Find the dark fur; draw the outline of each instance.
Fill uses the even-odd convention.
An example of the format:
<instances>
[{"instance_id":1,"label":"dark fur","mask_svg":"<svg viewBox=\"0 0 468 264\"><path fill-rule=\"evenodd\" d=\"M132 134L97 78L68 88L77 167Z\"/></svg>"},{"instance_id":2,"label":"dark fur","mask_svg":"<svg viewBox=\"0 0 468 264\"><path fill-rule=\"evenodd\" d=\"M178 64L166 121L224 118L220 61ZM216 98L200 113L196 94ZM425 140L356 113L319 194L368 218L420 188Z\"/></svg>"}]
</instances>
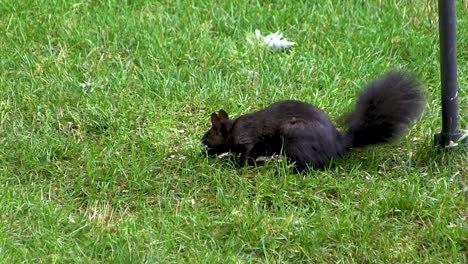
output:
<instances>
[{"instance_id":1,"label":"dark fur","mask_svg":"<svg viewBox=\"0 0 468 264\"><path fill-rule=\"evenodd\" d=\"M406 73L400 72L392 72L369 84L359 95L354 111L348 114L347 119L348 130L344 132L338 131L324 112L312 105L300 101L290 100L277 102L259 111L243 115L231 120L224 110L211 114L212 128L202 137L202 143L207 146L208 155L217 155L228 151L240 154L240 162L252 161L261 156L271 155L283 151L290 161L296 162L297 168L302 169L307 166L318 167L323 165L346 154L352 148L381 143L385 143L398 139L409 125L419 117L424 106L424 96L417 81Z\"/></svg>"}]
</instances>

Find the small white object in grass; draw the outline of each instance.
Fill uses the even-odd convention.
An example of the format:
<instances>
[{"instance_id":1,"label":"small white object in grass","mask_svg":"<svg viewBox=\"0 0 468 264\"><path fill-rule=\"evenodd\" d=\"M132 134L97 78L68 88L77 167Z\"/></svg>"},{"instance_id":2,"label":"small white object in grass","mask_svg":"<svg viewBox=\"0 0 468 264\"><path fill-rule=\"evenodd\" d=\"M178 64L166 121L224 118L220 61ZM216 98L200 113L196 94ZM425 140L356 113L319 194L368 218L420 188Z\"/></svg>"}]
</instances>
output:
<instances>
[{"instance_id":1,"label":"small white object in grass","mask_svg":"<svg viewBox=\"0 0 468 264\"><path fill-rule=\"evenodd\" d=\"M77 223L76 222L73 216L71 215L69 215L69 222L75 224L73 223Z\"/></svg>"},{"instance_id":2,"label":"small white object in grass","mask_svg":"<svg viewBox=\"0 0 468 264\"><path fill-rule=\"evenodd\" d=\"M255 35L257 39L260 39L261 38L261 34L260 30L256 29L255 30Z\"/></svg>"},{"instance_id":3,"label":"small white object in grass","mask_svg":"<svg viewBox=\"0 0 468 264\"><path fill-rule=\"evenodd\" d=\"M186 158L186 156L182 155L180 155L180 154L176 156L175 154L171 154L169 157L171 158L169 159L176 159L176 158L180 160L185 160Z\"/></svg>"},{"instance_id":4,"label":"small white object in grass","mask_svg":"<svg viewBox=\"0 0 468 264\"><path fill-rule=\"evenodd\" d=\"M457 227L457 225L451 222L449 222L449 225L448 223L447 228L452 228Z\"/></svg>"},{"instance_id":5,"label":"small white object in grass","mask_svg":"<svg viewBox=\"0 0 468 264\"><path fill-rule=\"evenodd\" d=\"M250 33L248 33L246 39L249 44L252 45L258 44L262 38L260 31L257 29L255 29L255 34L253 35Z\"/></svg>"},{"instance_id":6,"label":"small white object in grass","mask_svg":"<svg viewBox=\"0 0 468 264\"><path fill-rule=\"evenodd\" d=\"M224 152L226 153L223 153L219 155L218 154L218 158L224 158L228 156L229 154L229 152Z\"/></svg>"},{"instance_id":7,"label":"small white object in grass","mask_svg":"<svg viewBox=\"0 0 468 264\"><path fill-rule=\"evenodd\" d=\"M79 84L81 88L86 89L88 89L91 85L91 83L89 82L84 82Z\"/></svg>"},{"instance_id":8,"label":"small white object in grass","mask_svg":"<svg viewBox=\"0 0 468 264\"><path fill-rule=\"evenodd\" d=\"M272 161L277 161L281 162L282 157L280 156L282 155L280 155L274 154L276 155L268 156L261 156L257 158L256 157L256 161L263 162L270 161L274 160Z\"/></svg>"},{"instance_id":9,"label":"small white object in grass","mask_svg":"<svg viewBox=\"0 0 468 264\"><path fill-rule=\"evenodd\" d=\"M259 76L259 73L255 71L251 70L248 70L247 73L249 77L255 77Z\"/></svg>"},{"instance_id":10,"label":"small white object in grass","mask_svg":"<svg viewBox=\"0 0 468 264\"><path fill-rule=\"evenodd\" d=\"M264 37L261 34L260 30L256 29L255 32L255 38L263 44L273 49L279 49L288 48L296 44L294 43L296 42L291 42L284 38L282 33L278 32L270 34ZM256 43L254 41L251 37L247 37L247 39L248 43L252 45Z\"/></svg>"},{"instance_id":11,"label":"small white object in grass","mask_svg":"<svg viewBox=\"0 0 468 264\"><path fill-rule=\"evenodd\" d=\"M195 199L192 198L191 201L192 206L195 206Z\"/></svg>"},{"instance_id":12,"label":"small white object in grass","mask_svg":"<svg viewBox=\"0 0 468 264\"><path fill-rule=\"evenodd\" d=\"M288 48L296 44L294 43L296 42L291 42L286 39L283 38L283 34L278 32L270 34L263 38L263 42L269 47L275 49Z\"/></svg>"},{"instance_id":13,"label":"small white object in grass","mask_svg":"<svg viewBox=\"0 0 468 264\"><path fill-rule=\"evenodd\" d=\"M458 144L458 143L453 141L449 141L449 144L444 147L449 148L453 148L459 145Z\"/></svg>"}]
</instances>

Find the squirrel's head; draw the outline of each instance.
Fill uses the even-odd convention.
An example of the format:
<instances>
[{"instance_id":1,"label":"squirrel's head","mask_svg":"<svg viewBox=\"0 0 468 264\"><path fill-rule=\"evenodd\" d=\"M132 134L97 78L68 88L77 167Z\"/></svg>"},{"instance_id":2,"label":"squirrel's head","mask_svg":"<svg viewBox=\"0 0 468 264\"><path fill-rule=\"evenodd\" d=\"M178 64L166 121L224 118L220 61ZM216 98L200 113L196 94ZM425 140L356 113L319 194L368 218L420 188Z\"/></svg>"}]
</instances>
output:
<instances>
[{"instance_id":1,"label":"squirrel's head","mask_svg":"<svg viewBox=\"0 0 468 264\"><path fill-rule=\"evenodd\" d=\"M212 126L204 135L201 140L202 142L207 148L208 155L218 155L229 151L231 147L229 140L231 133L232 126L233 122L225 111L221 109L218 113L211 113L211 122Z\"/></svg>"}]
</instances>

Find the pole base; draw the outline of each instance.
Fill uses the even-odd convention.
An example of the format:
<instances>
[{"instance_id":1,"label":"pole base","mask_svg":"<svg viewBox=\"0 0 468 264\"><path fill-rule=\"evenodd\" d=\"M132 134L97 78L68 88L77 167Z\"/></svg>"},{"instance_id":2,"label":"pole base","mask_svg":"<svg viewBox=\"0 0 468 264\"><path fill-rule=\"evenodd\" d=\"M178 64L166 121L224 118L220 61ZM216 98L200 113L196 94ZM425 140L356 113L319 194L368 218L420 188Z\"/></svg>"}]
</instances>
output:
<instances>
[{"instance_id":1,"label":"pole base","mask_svg":"<svg viewBox=\"0 0 468 264\"><path fill-rule=\"evenodd\" d=\"M468 142L468 135L467 137L468 131L466 130L459 130L458 132L454 133L446 133L442 132L434 134L434 145L438 145L446 147L454 147L458 145L459 144L467 144ZM460 140L458 139L463 138Z\"/></svg>"}]
</instances>

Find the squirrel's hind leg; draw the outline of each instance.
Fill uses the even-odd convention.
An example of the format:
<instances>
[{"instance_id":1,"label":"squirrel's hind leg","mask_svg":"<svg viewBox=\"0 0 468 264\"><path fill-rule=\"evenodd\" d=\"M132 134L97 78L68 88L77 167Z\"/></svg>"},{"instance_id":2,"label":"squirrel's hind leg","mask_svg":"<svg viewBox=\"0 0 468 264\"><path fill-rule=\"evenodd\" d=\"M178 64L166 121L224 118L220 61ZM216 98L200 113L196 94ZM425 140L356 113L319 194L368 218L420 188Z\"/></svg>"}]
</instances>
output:
<instances>
[{"instance_id":1,"label":"squirrel's hind leg","mask_svg":"<svg viewBox=\"0 0 468 264\"><path fill-rule=\"evenodd\" d=\"M320 167L328 163L333 159L338 158L346 152L345 145L343 142L343 136L332 126L318 122L293 119L282 127L283 141L283 150L289 160L296 163L296 167L301 170L306 168L307 166L315 168Z\"/></svg>"}]
</instances>

